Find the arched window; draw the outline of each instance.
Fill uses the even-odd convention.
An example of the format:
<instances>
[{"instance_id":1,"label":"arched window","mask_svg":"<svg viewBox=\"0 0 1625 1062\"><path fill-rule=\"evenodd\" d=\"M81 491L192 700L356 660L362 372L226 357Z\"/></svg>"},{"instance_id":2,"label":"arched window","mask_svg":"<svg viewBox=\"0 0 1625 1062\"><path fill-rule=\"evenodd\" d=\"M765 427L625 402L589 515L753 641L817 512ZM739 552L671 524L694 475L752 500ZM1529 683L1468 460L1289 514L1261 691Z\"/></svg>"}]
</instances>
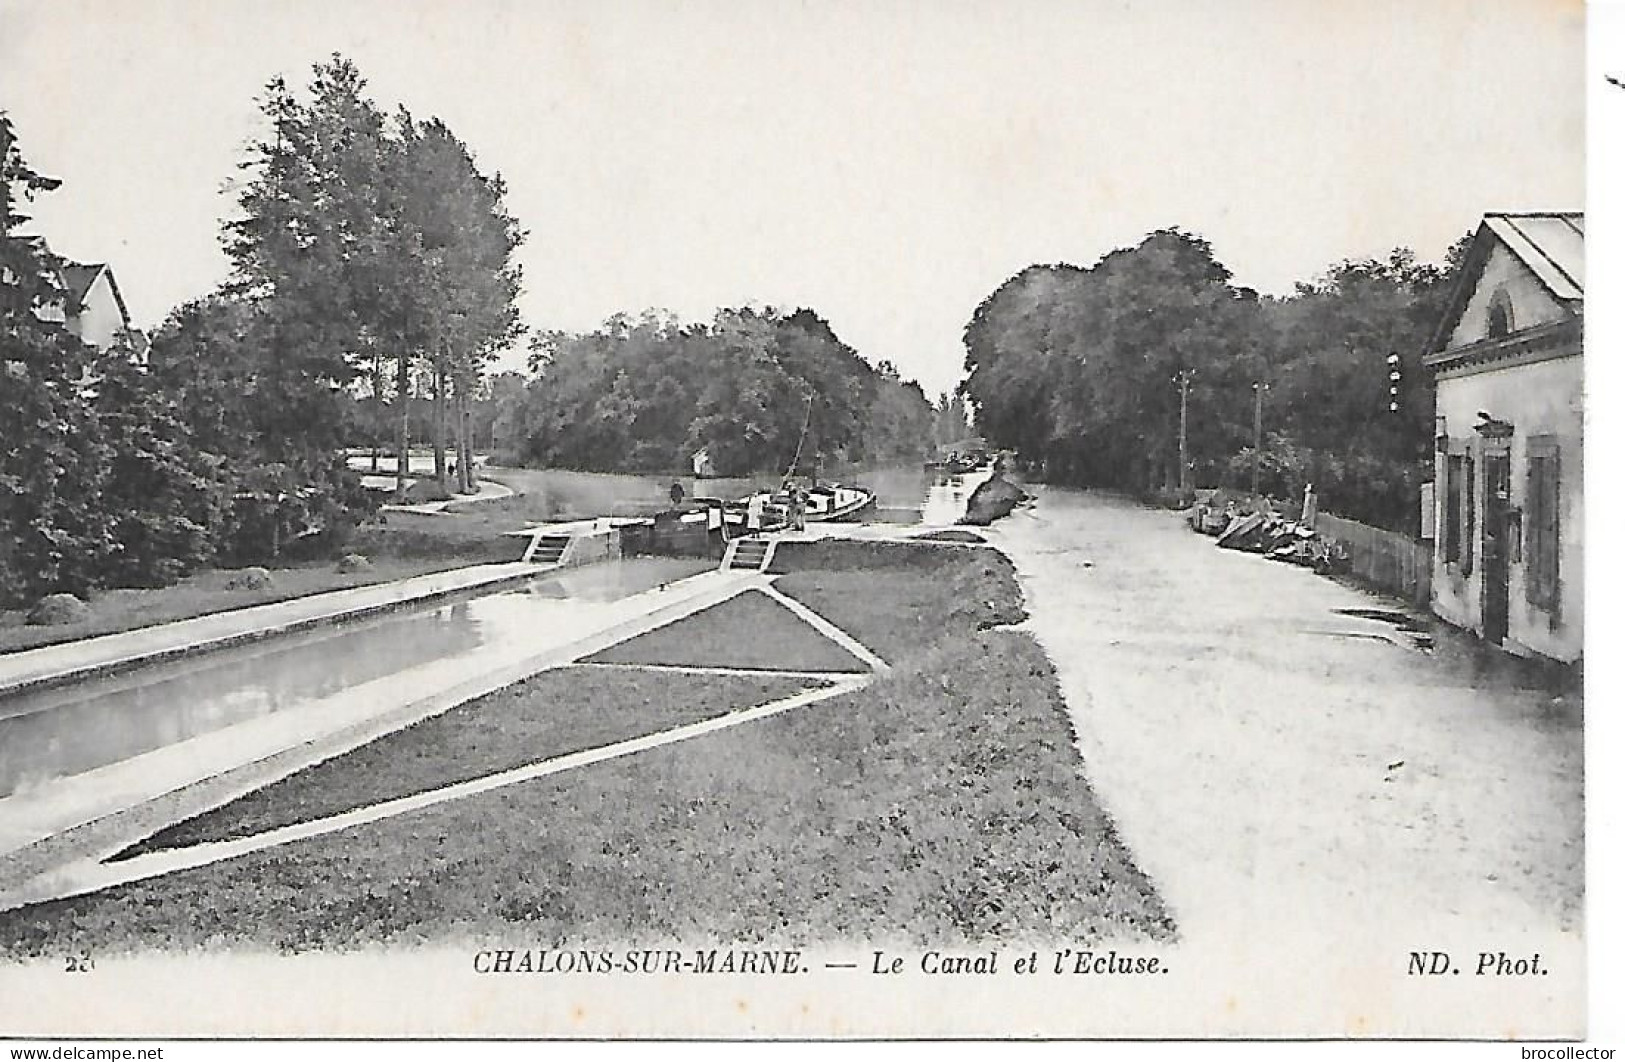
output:
<instances>
[{"instance_id":1,"label":"arched window","mask_svg":"<svg viewBox=\"0 0 1625 1062\"><path fill-rule=\"evenodd\" d=\"M1489 339L1497 339L1507 336L1514 328L1513 314L1511 300L1505 288L1501 287L1496 290L1492 296L1487 315L1487 334Z\"/></svg>"}]
</instances>

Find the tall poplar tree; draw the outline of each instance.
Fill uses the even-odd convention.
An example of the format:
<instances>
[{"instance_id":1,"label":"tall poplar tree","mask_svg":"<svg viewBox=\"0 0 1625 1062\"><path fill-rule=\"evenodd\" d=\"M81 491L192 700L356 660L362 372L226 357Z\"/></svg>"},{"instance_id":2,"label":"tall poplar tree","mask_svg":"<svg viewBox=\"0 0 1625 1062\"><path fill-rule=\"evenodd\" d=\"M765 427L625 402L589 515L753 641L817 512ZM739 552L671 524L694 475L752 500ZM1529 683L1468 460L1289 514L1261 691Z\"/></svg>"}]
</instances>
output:
<instances>
[{"instance_id":1,"label":"tall poplar tree","mask_svg":"<svg viewBox=\"0 0 1625 1062\"><path fill-rule=\"evenodd\" d=\"M397 139L389 185L397 200L391 215L395 228L391 238L402 257L401 268L411 281L400 290L410 295L411 305L397 306L410 337L399 353L402 379L409 375L405 363L417 351L430 366L435 413L433 442L436 478L442 489L448 488L445 452L450 440L458 452L458 490L474 490L468 404L491 357L518 337L521 330L516 304L521 272L511 258L526 236L504 205L506 187L500 176L482 174L468 149L441 119L418 120L402 107L396 119Z\"/></svg>"}]
</instances>

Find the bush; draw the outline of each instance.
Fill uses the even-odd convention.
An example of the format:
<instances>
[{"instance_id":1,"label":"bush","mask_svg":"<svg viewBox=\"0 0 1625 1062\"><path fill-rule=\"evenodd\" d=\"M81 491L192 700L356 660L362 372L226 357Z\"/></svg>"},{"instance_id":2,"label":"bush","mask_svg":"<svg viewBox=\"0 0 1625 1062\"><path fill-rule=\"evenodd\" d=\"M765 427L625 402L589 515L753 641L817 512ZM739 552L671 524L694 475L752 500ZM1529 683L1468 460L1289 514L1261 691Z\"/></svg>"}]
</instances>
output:
<instances>
[{"instance_id":1,"label":"bush","mask_svg":"<svg viewBox=\"0 0 1625 1062\"><path fill-rule=\"evenodd\" d=\"M431 479L422 479L411 484L403 494L403 501L409 504L420 504L450 500L455 497L451 490L440 485L438 481Z\"/></svg>"},{"instance_id":2,"label":"bush","mask_svg":"<svg viewBox=\"0 0 1625 1062\"><path fill-rule=\"evenodd\" d=\"M349 573L366 571L372 568L371 560L364 555L353 553L342 556L335 566L340 573Z\"/></svg>"},{"instance_id":3,"label":"bush","mask_svg":"<svg viewBox=\"0 0 1625 1062\"><path fill-rule=\"evenodd\" d=\"M272 585L273 580L270 572L265 567L251 566L234 571L226 580L226 588L234 590L255 590L268 588Z\"/></svg>"},{"instance_id":4,"label":"bush","mask_svg":"<svg viewBox=\"0 0 1625 1062\"><path fill-rule=\"evenodd\" d=\"M89 617L88 605L77 597L68 593L55 593L47 596L40 600L28 614L27 622L32 625L64 625L83 621Z\"/></svg>"},{"instance_id":5,"label":"bush","mask_svg":"<svg viewBox=\"0 0 1625 1062\"><path fill-rule=\"evenodd\" d=\"M217 534L221 560L229 565L248 565L276 559L307 560L335 556L345 548L358 522L377 511L377 498L360 484L360 476L343 467L341 458L326 466L300 469L286 464L269 464L249 470L236 484L231 504Z\"/></svg>"}]
</instances>

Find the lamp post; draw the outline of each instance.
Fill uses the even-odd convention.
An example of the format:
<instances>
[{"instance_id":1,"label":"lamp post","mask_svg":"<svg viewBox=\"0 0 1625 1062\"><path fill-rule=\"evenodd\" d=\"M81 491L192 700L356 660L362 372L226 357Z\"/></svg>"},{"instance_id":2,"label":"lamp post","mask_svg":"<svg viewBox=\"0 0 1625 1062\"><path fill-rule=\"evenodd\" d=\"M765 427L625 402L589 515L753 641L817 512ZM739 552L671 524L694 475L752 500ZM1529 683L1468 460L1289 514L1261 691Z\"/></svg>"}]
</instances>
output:
<instances>
[{"instance_id":1,"label":"lamp post","mask_svg":"<svg viewBox=\"0 0 1625 1062\"><path fill-rule=\"evenodd\" d=\"M1254 408L1254 436L1251 490L1255 497L1259 491L1261 462L1263 397L1270 385L1260 380L1253 383L1255 397Z\"/></svg>"},{"instance_id":2,"label":"lamp post","mask_svg":"<svg viewBox=\"0 0 1625 1062\"><path fill-rule=\"evenodd\" d=\"M1185 369L1176 375L1175 380L1180 390L1179 455L1179 488L1182 496L1190 491L1189 476L1188 443L1188 398L1190 385L1195 370Z\"/></svg>"}]
</instances>

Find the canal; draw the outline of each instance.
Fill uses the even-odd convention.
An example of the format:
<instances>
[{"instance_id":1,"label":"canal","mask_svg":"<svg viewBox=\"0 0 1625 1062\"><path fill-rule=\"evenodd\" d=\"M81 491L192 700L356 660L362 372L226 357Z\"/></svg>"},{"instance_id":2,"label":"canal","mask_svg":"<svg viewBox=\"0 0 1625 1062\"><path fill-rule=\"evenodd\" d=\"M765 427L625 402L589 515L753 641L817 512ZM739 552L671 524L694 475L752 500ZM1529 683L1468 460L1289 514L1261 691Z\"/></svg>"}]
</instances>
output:
<instances>
[{"instance_id":1,"label":"canal","mask_svg":"<svg viewBox=\"0 0 1625 1062\"><path fill-rule=\"evenodd\" d=\"M18 799L48 799L52 785L206 737L215 751L234 726L244 735L263 733L274 717L288 717L282 731L360 697L408 701L532 657L599 619L613 603L715 567L706 559L638 558L542 574L519 589L487 592L142 666L81 682L0 696L0 816ZM963 477L943 477L915 468L870 469L839 478L876 491L875 522L905 525L950 524L962 514L970 486ZM589 512L633 512L659 504L671 484L648 477L504 469L500 474L525 491L545 492L556 501L561 516ZM749 481L684 481L693 495L749 491Z\"/></svg>"},{"instance_id":2,"label":"canal","mask_svg":"<svg viewBox=\"0 0 1625 1062\"><path fill-rule=\"evenodd\" d=\"M28 691L0 698L0 799L257 718L306 706L389 676L411 674L414 688L428 693L480 661L493 666L531 654L540 634L578 623L598 607L714 567L705 560L640 558L556 572L518 588L271 638L262 641L163 662L67 686Z\"/></svg>"}]
</instances>

